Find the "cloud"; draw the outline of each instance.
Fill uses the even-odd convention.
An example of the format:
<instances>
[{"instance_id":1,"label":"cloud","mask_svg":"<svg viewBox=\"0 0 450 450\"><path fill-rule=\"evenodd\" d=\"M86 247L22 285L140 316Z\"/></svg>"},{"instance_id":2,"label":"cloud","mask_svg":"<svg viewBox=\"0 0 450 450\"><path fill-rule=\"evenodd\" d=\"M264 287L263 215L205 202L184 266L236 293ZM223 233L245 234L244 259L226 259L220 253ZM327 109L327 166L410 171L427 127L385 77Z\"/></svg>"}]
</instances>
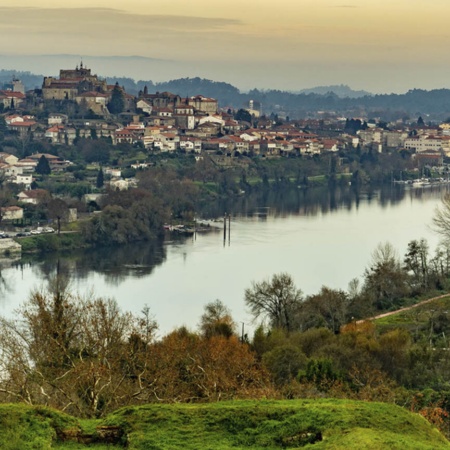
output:
<instances>
[{"instance_id":1,"label":"cloud","mask_svg":"<svg viewBox=\"0 0 450 450\"><path fill-rule=\"evenodd\" d=\"M0 24L24 29L29 26L41 28L45 25L50 25L54 28L63 23L68 25L72 28L77 28L80 32L86 25L103 26L107 24L114 24L121 28L128 25L135 25L140 28L140 26L186 30L191 29L215 29L240 24L240 20L221 18L210 18L191 16L140 14L135 14L111 8L38 8L8 7L0 7Z\"/></svg>"},{"instance_id":2,"label":"cloud","mask_svg":"<svg viewBox=\"0 0 450 450\"><path fill-rule=\"evenodd\" d=\"M175 57L201 47L203 37L212 36L215 41L219 42L242 24L239 20L220 18L210 18L175 15L136 14L108 8L30 8L0 7L0 52L5 53L70 53L139 54L160 57Z\"/></svg>"}]
</instances>

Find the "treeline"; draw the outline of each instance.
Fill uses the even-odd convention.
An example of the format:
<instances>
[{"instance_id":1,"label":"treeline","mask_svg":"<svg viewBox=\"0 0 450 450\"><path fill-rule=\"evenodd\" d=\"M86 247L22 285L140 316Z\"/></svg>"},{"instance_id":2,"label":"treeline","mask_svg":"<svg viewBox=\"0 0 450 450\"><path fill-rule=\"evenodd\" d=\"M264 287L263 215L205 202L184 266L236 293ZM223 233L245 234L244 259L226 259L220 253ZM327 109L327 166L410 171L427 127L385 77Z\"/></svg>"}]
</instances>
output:
<instances>
[{"instance_id":1,"label":"treeline","mask_svg":"<svg viewBox=\"0 0 450 450\"><path fill-rule=\"evenodd\" d=\"M334 111L338 112L353 111L364 109L368 111L373 110L399 111L414 117L421 114L448 115L450 111L448 105L450 101L450 89L425 90L421 89L413 89L403 94L385 94L342 97L330 91L321 94L313 92L309 93L295 93L278 90L269 90L252 89L248 93L244 93L229 83L217 82L197 77L177 79L166 82L154 83L150 80L146 81L141 80L137 82L128 78L110 78L110 82L118 82L130 92L136 95L147 86L149 93L168 91L184 96L196 95L200 94L218 99L220 105L240 108L251 100L261 103L266 114L280 109L301 114L320 111Z\"/></svg>"},{"instance_id":2,"label":"treeline","mask_svg":"<svg viewBox=\"0 0 450 450\"><path fill-rule=\"evenodd\" d=\"M291 116L320 111L353 112L363 109L367 111L394 111L415 117L419 115L430 114L443 117L449 115L450 89L439 89L431 90L413 89L403 94L362 95L355 98L349 93L349 97L341 97L342 86L337 86L339 96L329 90L321 93L311 92L294 93L280 90L270 90L252 89L248 93L244 93L230 83L214 81L198 77L177 79L164 82L154 82L150 80L142 80L136 81L132 78L120 77L108 77L107 81L111 84L117 83L125 88L128 93L136 95L146 87L149 93L168 91L175 93L181 96L191 96L200 94L218 99L219 103L222 107L230 106L236 109L240 108L251 100L261 103L264 111L269 114L278 110L290 111ZM8 70L2 69L0 73L0 84L10 82L14 75L21 80L28 90L42 86L43 76L33 74L29 72Z\"/></svg>"}]
</instances>

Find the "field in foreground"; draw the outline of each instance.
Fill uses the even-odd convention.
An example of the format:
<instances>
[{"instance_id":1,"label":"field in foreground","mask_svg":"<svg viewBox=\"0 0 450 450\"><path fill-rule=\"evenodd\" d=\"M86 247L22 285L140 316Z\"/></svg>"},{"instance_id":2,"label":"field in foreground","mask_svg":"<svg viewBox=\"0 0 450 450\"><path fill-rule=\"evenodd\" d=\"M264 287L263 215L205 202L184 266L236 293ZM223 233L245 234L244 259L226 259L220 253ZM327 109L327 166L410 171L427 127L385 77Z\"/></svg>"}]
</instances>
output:
<instances>
[{"instance_id":1,"label":"field in foreground","mask_svg":"<svg viewBox=\"0 0 450 450\"><path fill-rule=\"evenodd\" d=\"M81 421L46 408L17 405L0 405L0 447L4 450L15 449L76 449L93 448L99 450L127 448L151 450L176 449L269 449L292 448L339 449L355 448L362 449L450 449L450 443L422 417L390 404L327 399L320 400L266 401L241 401L196 405L152 405L124 408L99 421Z\"/></svg>"}]
</instances>

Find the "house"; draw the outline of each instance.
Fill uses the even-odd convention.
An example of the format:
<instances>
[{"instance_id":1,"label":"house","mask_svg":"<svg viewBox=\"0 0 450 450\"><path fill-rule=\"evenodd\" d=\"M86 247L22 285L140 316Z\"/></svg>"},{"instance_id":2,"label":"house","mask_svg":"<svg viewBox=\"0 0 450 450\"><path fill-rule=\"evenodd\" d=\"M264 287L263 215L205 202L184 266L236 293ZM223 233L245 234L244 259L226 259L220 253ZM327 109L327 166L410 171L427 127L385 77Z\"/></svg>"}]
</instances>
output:
<instances>
[{"instance_id":1,"label":"house","mask_svg":"<svg viewBox=\"0 0 450 450\"><path fill-rule=\"evenodd\" d=\"M23 120L23 117L22 120L15 120L7 125L8 130L15 132L21 137L23 137L29 134L37 127L37 123L33 120Z\"/></svg>"},{"instance_id":2,"label":"house","mask_svg":"<svg viewBox=\"0 0 450 450\"><path fill-rule=\"evenodd\" d=\"M34 172L35 169L37 165L37 160L34 160L29 158L25 158L20 160L14 165L17 167L21 169L22 169L22 173L27 172Z\"/></svg>"},{"instance_id":3,"label":"house","mask_svg":"<svg viewBox=\"0 0 450 450\"><path fill-rule=\"evenodd\" d=\"M61 143L61 135L65 136L64 135L64 129L65 129L64 125L53 125L53 126L47 129L45 133L45 137L50 140L51 143Z\"/></svg>"},{"instance_id":4,"label":"house","mask_svg":"<svg viewBox=\"0 0 450 450\"><path fill-rule=\"evenodd\" d=\"M192 107L197 111L205 112L209 114L213 114L217 113L218 107L218 102L216 99L205 97L201 95L198 95L187 98L187 104Z\"/></svg>"},{"instance_id":5,"label":"house","mask_svg":"<svg viewBox=\"0 0 450 450\"><path fill-rule=\"evenodd\" d=\"M26 189L30 189L33 179L32 175L28 174L27 175L21 174L17 174L16 177L11 180L12 183L17 184L24 184Z\"/></svg>"},{"instance_id":6,"label":"house","mask_svg":"<svg viewBox=\"0 0 450 450\"><path fill-rule=\"evenodd\" d=\"M68 118L68 116L64 114L56 113L50 113L47 121L49 126L56 125L60 125L67 122Z\"/></svg>"},{"instance_id":7,"label":"house","mask_svg":"<svg viewBox=\"0 0 450 450\"><path fill-rule=\"evenodd\" d=\"M94 91L90 91L79 94L75 97L76 104L83 105L88 109L92 110L95 114L102 115L108 114L107 105L109 99L109 95L104 93Z\"/></svg>"},{"instance_id":8,"label":"house","mask_svg":"<svg viewBox=\"0 0 450 450\"><path fill-rule=\"evenodd\" d=\"M144 100L150 104L154 108L159 108L174 107L180 104L182 101L180 96L169 92L157 92L154 94L148 94L146 88L144 88L144 92L140 95L139 100Z\"/></svg>"},{"instance_id":9,"label":"house","mask_svg":"<svg viewBox=\"0 0 450 450\"><path fill-rule=\"evenodd\" d=\"M17 92L6 90L0 90L0 104L3 104L4 109L5 108L9 108L13 109L18 107L25 101L26 97L22 92Z\"/></svg>"},{"instance_id":10,"label":"house","mask_svg":"<svg viewBox=\"0 0 450 450\"><path fill-rule=\"evenodd\" d=\"M201 153L202 147L202 143L201 139L196 138L192 137L182 136L181 135L179 145L180 149L185 151L187 153Z\"/></svg>"},{"instance_id":11,"label":"house","mask_svg":"<svg viewBox=\"0 0 450 450\"><path fill-rule=\"evenodd\" d=\"M16 206L11 206L7 207L2 207L1 209L1 213L2 221L5 220L19 220L23 219L23 208Z\"/></svg>"},{"instance_id":12,"label":"house","mask_svg":"<svg viewBox=\"0 0 450 450\"><path fill-rule=\"evenodd\" d=\"M221 126L225 126L225 121L220 115L214 114L210 114L208 115L203 117L198 120L198 125L201 125L206 123L217 124Z\"/></svg>"},{"instance_id":13,"label":"house","mask_svg":"<svg viewBox=\"0 0 450 450\"><path fill-rule=\"evenodd\" d=\"M145 113L150 114L152 113L152 106L150 102L144 99L139 99L136 104L136 108L141 110Z\"/></svg>"},{"instance_id":14,"label":"house","mask_svg":"<svg viewBox=\"0 0 450 450\"><path fill-rule=\"evenodd\" d=\"M37 204L46 199L50 198L50 194L47 190L41 189L37 189L33 190L28 190L20 192L17 196L18 200L23 203L32 204L36 205Z\"/></svg>"},{"instance_id":15,"label":"house","mask_svg":"<svg viewBox=\"0 0 450 450\"><path fill-rule=\"evenodd\" d=\"M105 171L105 175L108 175L112 177L113 178L120 178L121 176L121 170L119 169L109 168L105 168L104 173Z\"/></svg>"},{"instance_id":16,"label":"house","mask_svg":"<svg viewBox=\"0 0 450 450\"><path fill-rule=\"evenodd\" d=\"M0 162L5 163L9 165L14 165L19 159L15 156L4 152L0 152Z\"/></svg>"},{"instance_id":17,"label":"house","mask_svg":"<svg viewBox=\"0 0 450 450\"><path fill-rule=\"evenodd\" d=\"M414 150L418 153L433 151L440 151L442 148L442 137L438 136L428 135L420 135L415 137L411 137L405 140L404 145L406 149Z\"/></svg>"}]
</instances>

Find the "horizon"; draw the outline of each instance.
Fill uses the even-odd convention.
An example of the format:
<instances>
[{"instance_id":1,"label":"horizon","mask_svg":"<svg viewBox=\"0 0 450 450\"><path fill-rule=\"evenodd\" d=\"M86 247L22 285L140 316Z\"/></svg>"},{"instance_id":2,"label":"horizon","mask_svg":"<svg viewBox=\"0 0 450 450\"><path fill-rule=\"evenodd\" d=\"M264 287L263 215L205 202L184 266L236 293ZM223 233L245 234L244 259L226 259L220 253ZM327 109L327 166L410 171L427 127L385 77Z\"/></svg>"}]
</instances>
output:
<instances>
[{"instance_id":1,"label":"horizon","mask_svg":"<svg viewBox=\"0 0 450 450\"><path fill-rule=\"evenodd\" d=\"M121 67L118 61L133 59L144 61L150 64L161 64L161 61L136 55L126 56L106 56L101 55L82 57L83 56L65 54L61 55L28 55L20 56L0 55L0 65L5 60L16 61L16 65L12 62L6 65L10 67L1 66L0 70L20 72L26 72L36 76L59 76L59 69L74 69L81 62L95 74L102 78L128 78L137 83L141 81L150 81L156 84L169 82L185 78L199 78L210 81L227 83L239 89L241 93L246 93L254 88L262 91L279 90L291 93L301 93L301 91L332 87L345 87L355 92L363 91L371 95L405 94L411 90L420 89L427 91L443 89L450 89L450 87L440 86L429 87L409 86L402 91L372 91L362 85L357 87L345 81L337 82L332 81L328 84L312 84L308 86L300 86L294 89L276 85L268 86L261 86L253 85L245 86L224 79L207 77L200 74L183 74L182 69L178 69L178 76L174 76L173 72L169 75L170 71L160 71L168 76L151 77L135 76L133 66L127 66L127 72L122 74L104 73L96 69L103 67L106 71ZM40 63L42 67L50 68L45 74L43 70L34 70L30 65L39 67ZM39 63L30 62L35 59L42 61ZM49 60L53 61L49 65ZM70 65L73 61L75 64Z\"/></svg>"},{"instance_id":2,"label":"horizon","mask_svg":"<svg viewBox=\"0 0 450 450\"><path fill-rule=\"evenodd\" d=\"M382 1L377 3L345 2L338 0L303 1L281 0L275 4L266 0L251 0L245 3L230 0L225 4L197 0L193 2L170 0L151 5L151 11L143 0L131 0L125 5L117 0L79 0L76 5L59 3L55 0L3 0L0 13L0 64L6 69L27 70L48 75L60 68L69 68L78 64L80 59L104 58L100 64L89 64L95 73L110 76L159 81L189 77L198 77L230 83L242 90L254 88L296 91L322 85L349 85L355 90L365 90L375 93L402 93L414 88L429 90L449 87L450 65L444 57L450 40L450 31L446 25L450 4L441 0L435 0L431 15L429 5L413 0ZM71 65L56 67L50 59L64 54L69 56ZM137 55L132 65L124 63L123 58ZM113 61L115 55L123 55L121 61ZM12 67L12 59L20 64Z\"/></svg>"}]
</instances>

